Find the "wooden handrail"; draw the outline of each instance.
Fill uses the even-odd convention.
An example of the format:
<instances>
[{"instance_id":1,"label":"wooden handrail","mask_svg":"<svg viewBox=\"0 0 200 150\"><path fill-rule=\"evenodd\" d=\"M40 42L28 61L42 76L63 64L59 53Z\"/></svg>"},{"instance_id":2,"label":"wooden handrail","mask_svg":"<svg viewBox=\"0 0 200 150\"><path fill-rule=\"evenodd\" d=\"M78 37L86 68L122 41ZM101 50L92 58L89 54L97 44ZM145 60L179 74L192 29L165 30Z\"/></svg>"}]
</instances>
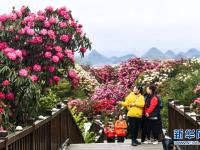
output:
<instances>
[{"instance_id":1,"label":"wooden handrail","mask_svg":"<svg viewBox=\"0 0 200 150\"><path fill-rule=\"evenodd\" d=\"M193 118L189 115L187 113L188 110L186 111L183 110L185 109L181 109L178 107L178 103L176 103L168 102L168 135L173 138L174 131L172 130L177 129L183 129L185 131L187 129L200 129L200 122L199 122ZM183 145L179 146L175 146L182 150L200 150L200 146L198 145ZM200 140L195 138L191 140L198 141ZM183 140L189 140L184 138L186 137L183 137Z\"/></svg>"},{"instance_id":2,"label":"wooden handrail","mask_svg":"<svg viewBox=\"0 0 200 150\"><path fill-rule=\"evenodd\" d=\"M52 114L51 116L47 116L46 119L42 120L38 120L36 121L30 126L25 127L22 131L18 131L10 134L6 137L5 138L0 140L0 150L8 150L6 149L15 150L52 150L56 149L61 148L64 143L69 143L69 139L70 139L70 143L84 143L84 139L80 130L67 106L66 105L60 109Z\"/></svg>"}]
</instances>

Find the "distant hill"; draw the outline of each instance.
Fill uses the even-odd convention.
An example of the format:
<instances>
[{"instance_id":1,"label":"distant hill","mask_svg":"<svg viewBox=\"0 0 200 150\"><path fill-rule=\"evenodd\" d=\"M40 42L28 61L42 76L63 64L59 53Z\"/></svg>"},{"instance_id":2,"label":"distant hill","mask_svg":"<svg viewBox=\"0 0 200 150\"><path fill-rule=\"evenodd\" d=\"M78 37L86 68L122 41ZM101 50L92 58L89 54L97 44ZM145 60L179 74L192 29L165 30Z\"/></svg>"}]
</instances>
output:
<instances>
[{"instance_id":1,"label":"distant hill","mask_svg":"<svg viewBox=\"0 0 200 150\"><path fill-rule=\"evenodd\" d=\"M110 60L106 57L97 51L96 50L92 50L90 54L87 55L83 58L77 58L77 61L82 64L98 65L101 65L110 64Z\"/></svg>"},{"instance_id":2,"label":"distant hill","mask_svg":"<svg viewBox=\"0 0 200 150\"><path fill-rule=\"evenodd\" d=\"M142 58L152 60L162 60L168 58L166 56L162 51L155 47L153 47L147 51L142 57Z\"/></svg>"},{"instance_id":3,"label":"distant hill","mask_svg":"<svg viewBox=\"0 0 200 150\"><path fill-rule=\"evenodd\" d=\"M200 51L195 48L192 48L188 50L184 55L185 58L191 58L196 57L200 57Z\"/></svg>"},{"instance_id":4,"label":"distant hill","mask_svg":"<svg viewBox=\"0 0 200 150\"><path fill-rule=\"evenodd\" d=\"M137 57L136 55L130 54L125 55L120 57L114 56L109 58L100 53L96 50L92 50L89 54L84 57L85 58L76 57L76 62L82 64L88 64L94 66L99 66L108 64L112 65L113 64L118 64L129 59L130 58ZM190 49L186 52L181 52L177 54L172 50L169 50L164 53L159 49L155 47L153 47L147 51L142 57L142 58L152 60L159 60L174 59L191 58L196 57L200 57L200 51L195 48L192 48Z\"/></svg>"},{"instance_id":5,"label":"distant hill","mask_svg":"<svg viewBox=\"0 0 200 150\"><path fill-rule=\"evenodd\" d=\"M166 53L165 51L165 55L167 59L173 59L177 56L176 55L172 50L168 50Z\"/></svg>"},{"instance_id":6,"label":"distant hill","mask_svg":"<svg viewBox=\"0 0 200 150\"><path fill-rule=\"evenodd\" d=\"M120 62L128 60L130 58L136 57L136 56L132 54L129 54L121 57L117 57L115 56L110 58L110 59L113 65L114 64L119 64Z\"/></svg>"},{"instance_id":7,"label":"distant hill","mask_svg":"<svg viewBox=\"0 0 200 150\"><path fill-rule=\"evenodd\" d=\"M118 64L123 61L130 59L128 58L136 57L135 55L131 54L126 55L121 57L118 57L114 56L110 58L108 58L102 54L100 53L96 50L92 50L92 52L87 55L83 58L79 57L76 57L76 62L80 64L88 64L93 66L97 66L109 64Z\"/></svg>"}]
</instances>

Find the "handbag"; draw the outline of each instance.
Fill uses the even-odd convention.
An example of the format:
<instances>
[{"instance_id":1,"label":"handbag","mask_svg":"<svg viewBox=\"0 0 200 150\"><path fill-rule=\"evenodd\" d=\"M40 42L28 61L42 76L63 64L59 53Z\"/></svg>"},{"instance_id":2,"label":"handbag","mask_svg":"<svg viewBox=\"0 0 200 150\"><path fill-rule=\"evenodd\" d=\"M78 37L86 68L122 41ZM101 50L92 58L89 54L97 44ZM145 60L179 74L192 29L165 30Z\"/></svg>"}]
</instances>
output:
<instances>
[{"instance_id":1,"label":"handbag","mask_svg":"<svg viewBox=\"0 0 200 150\"><path fill-rule=\"evenodd\" d=\"M174 142L170 137L166 136L164 136L162 140L163 149L166 150L173 150L174 146Z\"/></svg>"}]
</instances>

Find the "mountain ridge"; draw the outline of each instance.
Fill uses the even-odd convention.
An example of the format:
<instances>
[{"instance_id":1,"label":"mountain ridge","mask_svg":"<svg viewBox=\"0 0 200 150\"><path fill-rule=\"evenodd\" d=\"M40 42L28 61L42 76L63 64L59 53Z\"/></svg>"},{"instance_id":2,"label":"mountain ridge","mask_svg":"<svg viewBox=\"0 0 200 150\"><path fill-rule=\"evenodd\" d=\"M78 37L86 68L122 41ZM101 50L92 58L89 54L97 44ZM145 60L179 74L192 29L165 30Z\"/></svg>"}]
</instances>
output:
<instances>
[{"instance_id":1,"label":"mountain ridge","mask_svg":"<svg viewBox=\"0 0 200 150\"><path fill-rule=\"evenodd\" d=\"M143 55L140 57L142 58L150 60L158 60L175 59L179 59L183 58L186 59L196 57L200 57L200 52L199 50L195 48L191 48L185 52L182 52L176 53L172 50L168 50L165 52L155 47L152 47ZM88 64L94 66L106 65L113 64L118 64L131 58L136 57L138 57L134 54L127 54L123 56L117 56L107 57L102 54L96 50L92 50L90 53L83 58L79 57L76 57L76 61L81 64Z\"/></svg>"}]
</instances>

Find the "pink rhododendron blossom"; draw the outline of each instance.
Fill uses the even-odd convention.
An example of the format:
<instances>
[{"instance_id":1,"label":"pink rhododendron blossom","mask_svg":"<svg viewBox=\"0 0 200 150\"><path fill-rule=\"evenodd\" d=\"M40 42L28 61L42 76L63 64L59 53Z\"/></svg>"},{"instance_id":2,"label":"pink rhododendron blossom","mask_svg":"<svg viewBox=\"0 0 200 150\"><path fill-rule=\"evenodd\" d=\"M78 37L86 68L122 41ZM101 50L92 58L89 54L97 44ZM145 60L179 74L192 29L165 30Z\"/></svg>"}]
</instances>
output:
<instances>
[{"instance_id":1,"label":"pink rhododendron blossom","mask_svg":"<svg viewBox=\"0 0 200 150\"><path fill-rule=\"evenodd\" d=\"M9 52L8 54L7 52L7 57L11 60L16 60L17 57L15 53L13 52Z\"/></svg>"},{"instance_id":2,"label":"pink rhododendron blossom","mask_svg":"<svg viewBox=\"0 0 200 150\"><path fill-rule=\"evenodd\" d=\"M68 73L68 77L70 78L74 78L78 75L77 74L74 70L70 70Z\"/></svg>"},{"instance_id":3,"label":"pink rhododendron blossom","mask_svg":"<svg viewBox=\"0 0 200 150\"><path fill-rule=\"evenodd\" d=\"M45 52L45 58L51 58L52 57L52 53L50 52Z\"/></svg>"},{"instance_id":4,"label":"pink rhododendron blossom","mask_svg":"<svg viewBox=\"0 0 200 150\"><path fill-rule=\"evenodd\" d=\"M53 84L53 80L51 79L49 79L49 84L52 85Z\"/></svg>"},{"instance_id":5,"label":"pink rhododendron blossom","mask_svg":"<svg viewBox=\"0 0 200 150\"><path fill-rule=\"evenodd\" d=\"M28 75L28 71L26 69L23 69L19 70L19 75L22 77L26 77Z\"/></svg>"},{"instance_id":6,"label":"pink rhododendron blossom","mask_svg":"<svg viewBox=\"0 0 200 150\"><path fill-rule=\"evenodd\" d=\"M45 8L45 11L48 12L52 13L54 10L52 6L49 6Z\"/></svg>"},{"instance_id":7,"label":"pink rhododendron blossom","mask_svg":"<svg viewBox=\"0 0 200 150\"><path fill-rule=\"evenodd\" d=\"M55 67L53 66L49 66L49 72L52 73L55 71Z\"/></svg>"},{"instance_id":8,"label":"pink rhododendron blossom","mask_svg":"<svg viewBox=\"0 0 200 150\"><path fill-rule=\"evenodd\" d=\"M8 47L7 43L5 42L0 42L0 51L5 48Z\"/></svg>"},{"instance_id":9,"label":"pink rhododendron blossom","mask_svg":"<svg viewBox=\"0 0 200 150\"><path fill-rule=\"evenodd\" d=\"M53 79L54 81L59 82L60 81L60 77L58 76L54 76Z\"/></svg>"},{"instance_id":10,"label":"pink rhododendron blossom","mask_svg":"<svg viewBox=\"0 0 200 150\"><path fill-rule=\"evenodd\" d=\"M68 11L67 11L66 7L63 7L58 9L58 14L62 16L63 16L67 15Z\"/></svg>"},{"instance_id":11,"label":"pink rhododendron blossom","mask_svg":"<svg viewBox=\"0 0 200 150\"><path fill-rule=\"evenodd\" d=\"M22 6L20 10L20 11L22 14L26 12L25 11L28 9L26 8L28 7Z\"/></svg>"},{"instance_id":12,"label":"pink rhododendron blossom","mask_svg":"<svg viewBox=\"0 0 200 150\"><path fill-rule=\"evenodd\" d=\"M0 99L5 99L5 94L2 92L0 92Z\"/></svg>"},{"instance_id":13,"label":"pink rhododendron blossom","mask_svg":"<svg viewBox=\"0 0 200 150\"><path fill-rule=\"evenodd\" d=\"M55 51L60 52L62 52L62 47L60 46L55 46L54 50L55 48Z\"/></svg>"},{"instance_id":14,"label":"pink rhododendron blossom","mask_svg":"<svg viewBox=\"0 0 200 150\"><path fill-rule=\"evenodd\" d=\"M47 21L45 21L44 23L44 27L48 28L52 25Z\"/></svg>"},{"instance_id":15,"label":"pink rhododendron blossom","mask_svg":"<svg viewBox=\"0 0 200 150\"><path fill-rule=\"evenodd\" d=\"M22 29L18 30L18 34L23 35L24 35L26 31L25 30L23 27Z\"/></svg>"},{"instance_id":16,"label":"pink rhododendron blossom","mask_svg":"<svg viewBox=\"0 0 200 150\"><path fill-rule=\"evenodd\" d=\"M0 114L3 114L5 112L3 108L0 108ZM3 129L0 129L1 132ZM2 127L1 126L1 128L2 128Z\"/></svg>"},{"instance_id":17,"label":"pink rhododendron blossom","mask_svg":"<svg viewBox=\"0 0 200 150\"><path fill-rule=\"evenodd\" d=\"M9 53L10 52L14 52L14 49L12 48L7 48L3 49L3 54L5 54L5 55Z\"/></svg>"},{"instance_id":18,"label":"pink rhododendron blossom","mask_svg":"<svg viewBox=\"0 0 200 150\"><path fill-rule=\"evenodd\" d=\"M10 100L11 101L15 100L14 99L14 94L11 92L6 94L6 99Z\"/></svg>"},{"instance_id":19,"label":"pink rhododendron blossom","mask_svg":"<svg viewBox=\"0 0 200 150\"><path fill-rule=\"evenodd\" d=\"M48 30L48 33L47 33L50 39L55 39L56 37L55 32L52 30Z\"/></svg>"},{"instance_id":20,"label":"pink rhododendron blossom","mask_svg":"<svg viewBox=\"0 0 200 150\"><path fill-rule=\"evenodd\" d=\"M70 40L70 36L68 35L61 35L60 40L64 42L68 42Z\"/></svg>"},{"instance_id":21,"label":"pink rhododendron blossom","mask_svg":"<svg viewBox=\"0 0 200 150\"><path fill-rule=\"evenodd\" d=\"M54 55L52 58L52 61L56 63L60 62L59 61L59 57Z\"/></svg>"},{"instance_id":22,"label":"pink rhododendron blossom","mask_svg":"<svg viewBox=\"0 0 200 150\"><path fill-rule=\"evenodd\" d=\"M42 29L40 32L40 34L44 36L48 34L46 33L48 33L46 29Z\"/></svg>"},{"instance_id":23,"label":"pink rhododendron blossom","mask_svg":"<svg viewBox=\"0 0 200 150\"><path fill-rule=\"evenodd\" d=\"M42 22L45 21L46 17L43 15L38 15L37 20Z\"/></svg>"},{"instance_id":24,"label":"pink rhododendron blossom","mask_svg":"<svg viewBox=\"0 0 200 150\"><path fill-rule=\"evenodd\" d=\"M39 64L35 64L33 67L33 70L39 72L41 71L41 66Z\"/></svg>"},{"instance_id":25,"label":"pink rhododendron blossom","mask_svg":"<svg viewBox=\"0 0 200 150\"><path fill-rule=\"evenodd\" d=\"M194 88L193 92L196 93L200 92L200 85L197 85L195 89Z\"/></svg>"},{"instance_id":26,"label":"pink rhododendron blossom","mask_svg":"<svg viewBox=\"0 0 200 150\"><path fill-rule=\"evenodd\" d=\"M67 23L65 22L60 22L58 25L60 26L58 27L65 28L67 27Z\"/></svg>"},{"instance_id":27,"label":"pink rhododendron blossom","mask_svg":"<svg viewBox=\"0 0 200 150\"><path fill-rule=\"evenodd\" d=\"M63 53L58 52L56 55L57 56L61 59L64 57Z\"/></svg>"},{"instance_id":28,"label":"pink rhododendron blossom","mask_svg":"<svg viewBox=\"0 0 200 150\"><path fill-rule=\"evenodd\" d=\"M35 33L34 29L27 29L26 31L28 35L33 36Z\"/></svg>"},{"instance_id":29,"label":"pink rhododendron blossom","mask_svg":"<svg viewBox=\"0 0 200 150\"><path fill-rule=\"evenodd\" d=\"M32 76L27 76L34 82L36 82L38 80L38 76L34 75L30 75Z\"/></svg>"},{"instance_id":30,"label":"pink rhododendron blossom","mask_svg":"<svg viewBox=\"0 0 200 150\"><path fill-rule=\"evenodd\" d=\"M194 103L196 103L200 104L200 97L196 98L193 102Z\"/></svg>"},{"instance_id":31,"label":"pink rhododendron blossom","mask_svg":"<svg viewBox=\"0 0 200 150\"><path fill-rule=\"evenodd\" d=\"M16 50L15 52L16 56L21 58L22 56L22 51L20 50Z\"/></svg>"},{"instance_id":32,"label":"pink rhododendron blossom","mask_svg":"<svg viewBox=\"0 0 200 150\"><path fill-rule=\"evenodd\" d=\"M2 22L2 23L8 20L6 19L8 18L7 15L3 14L5 15L0 15L0 22Z\"/></svg>"},{"instance_id":33,"label":"pink rhododendron blossom","mask_svg":"<svg viewBox=\"0 0 200 150\"><path fill-rule=\"evenodd\" d=\"M55 24L57 20L56 19L55 17L50 17L49 22L51 24Z\"/></svg>"},{"instance_id":34,"label":"pink rhododendron blossom","mask_svg":"<svg viewBox=\"0 0 200 150\"><path fill-rule=\"evenodd\" d=\"M11 13L8 17L11 21L15 21L17 18L17 17L16 13Z\"/></svg>"},{"instance_id":35,"label":"pink rhododendron blossom","mask_svg":"<svg viewBox=\"0 0 200 150\"><path fill-rule=\"evenodd\" d=\"M9 86L10 85L10 81L9 80L5 80L2 82L2 86Z\"/></svg>"}]
</instances>

